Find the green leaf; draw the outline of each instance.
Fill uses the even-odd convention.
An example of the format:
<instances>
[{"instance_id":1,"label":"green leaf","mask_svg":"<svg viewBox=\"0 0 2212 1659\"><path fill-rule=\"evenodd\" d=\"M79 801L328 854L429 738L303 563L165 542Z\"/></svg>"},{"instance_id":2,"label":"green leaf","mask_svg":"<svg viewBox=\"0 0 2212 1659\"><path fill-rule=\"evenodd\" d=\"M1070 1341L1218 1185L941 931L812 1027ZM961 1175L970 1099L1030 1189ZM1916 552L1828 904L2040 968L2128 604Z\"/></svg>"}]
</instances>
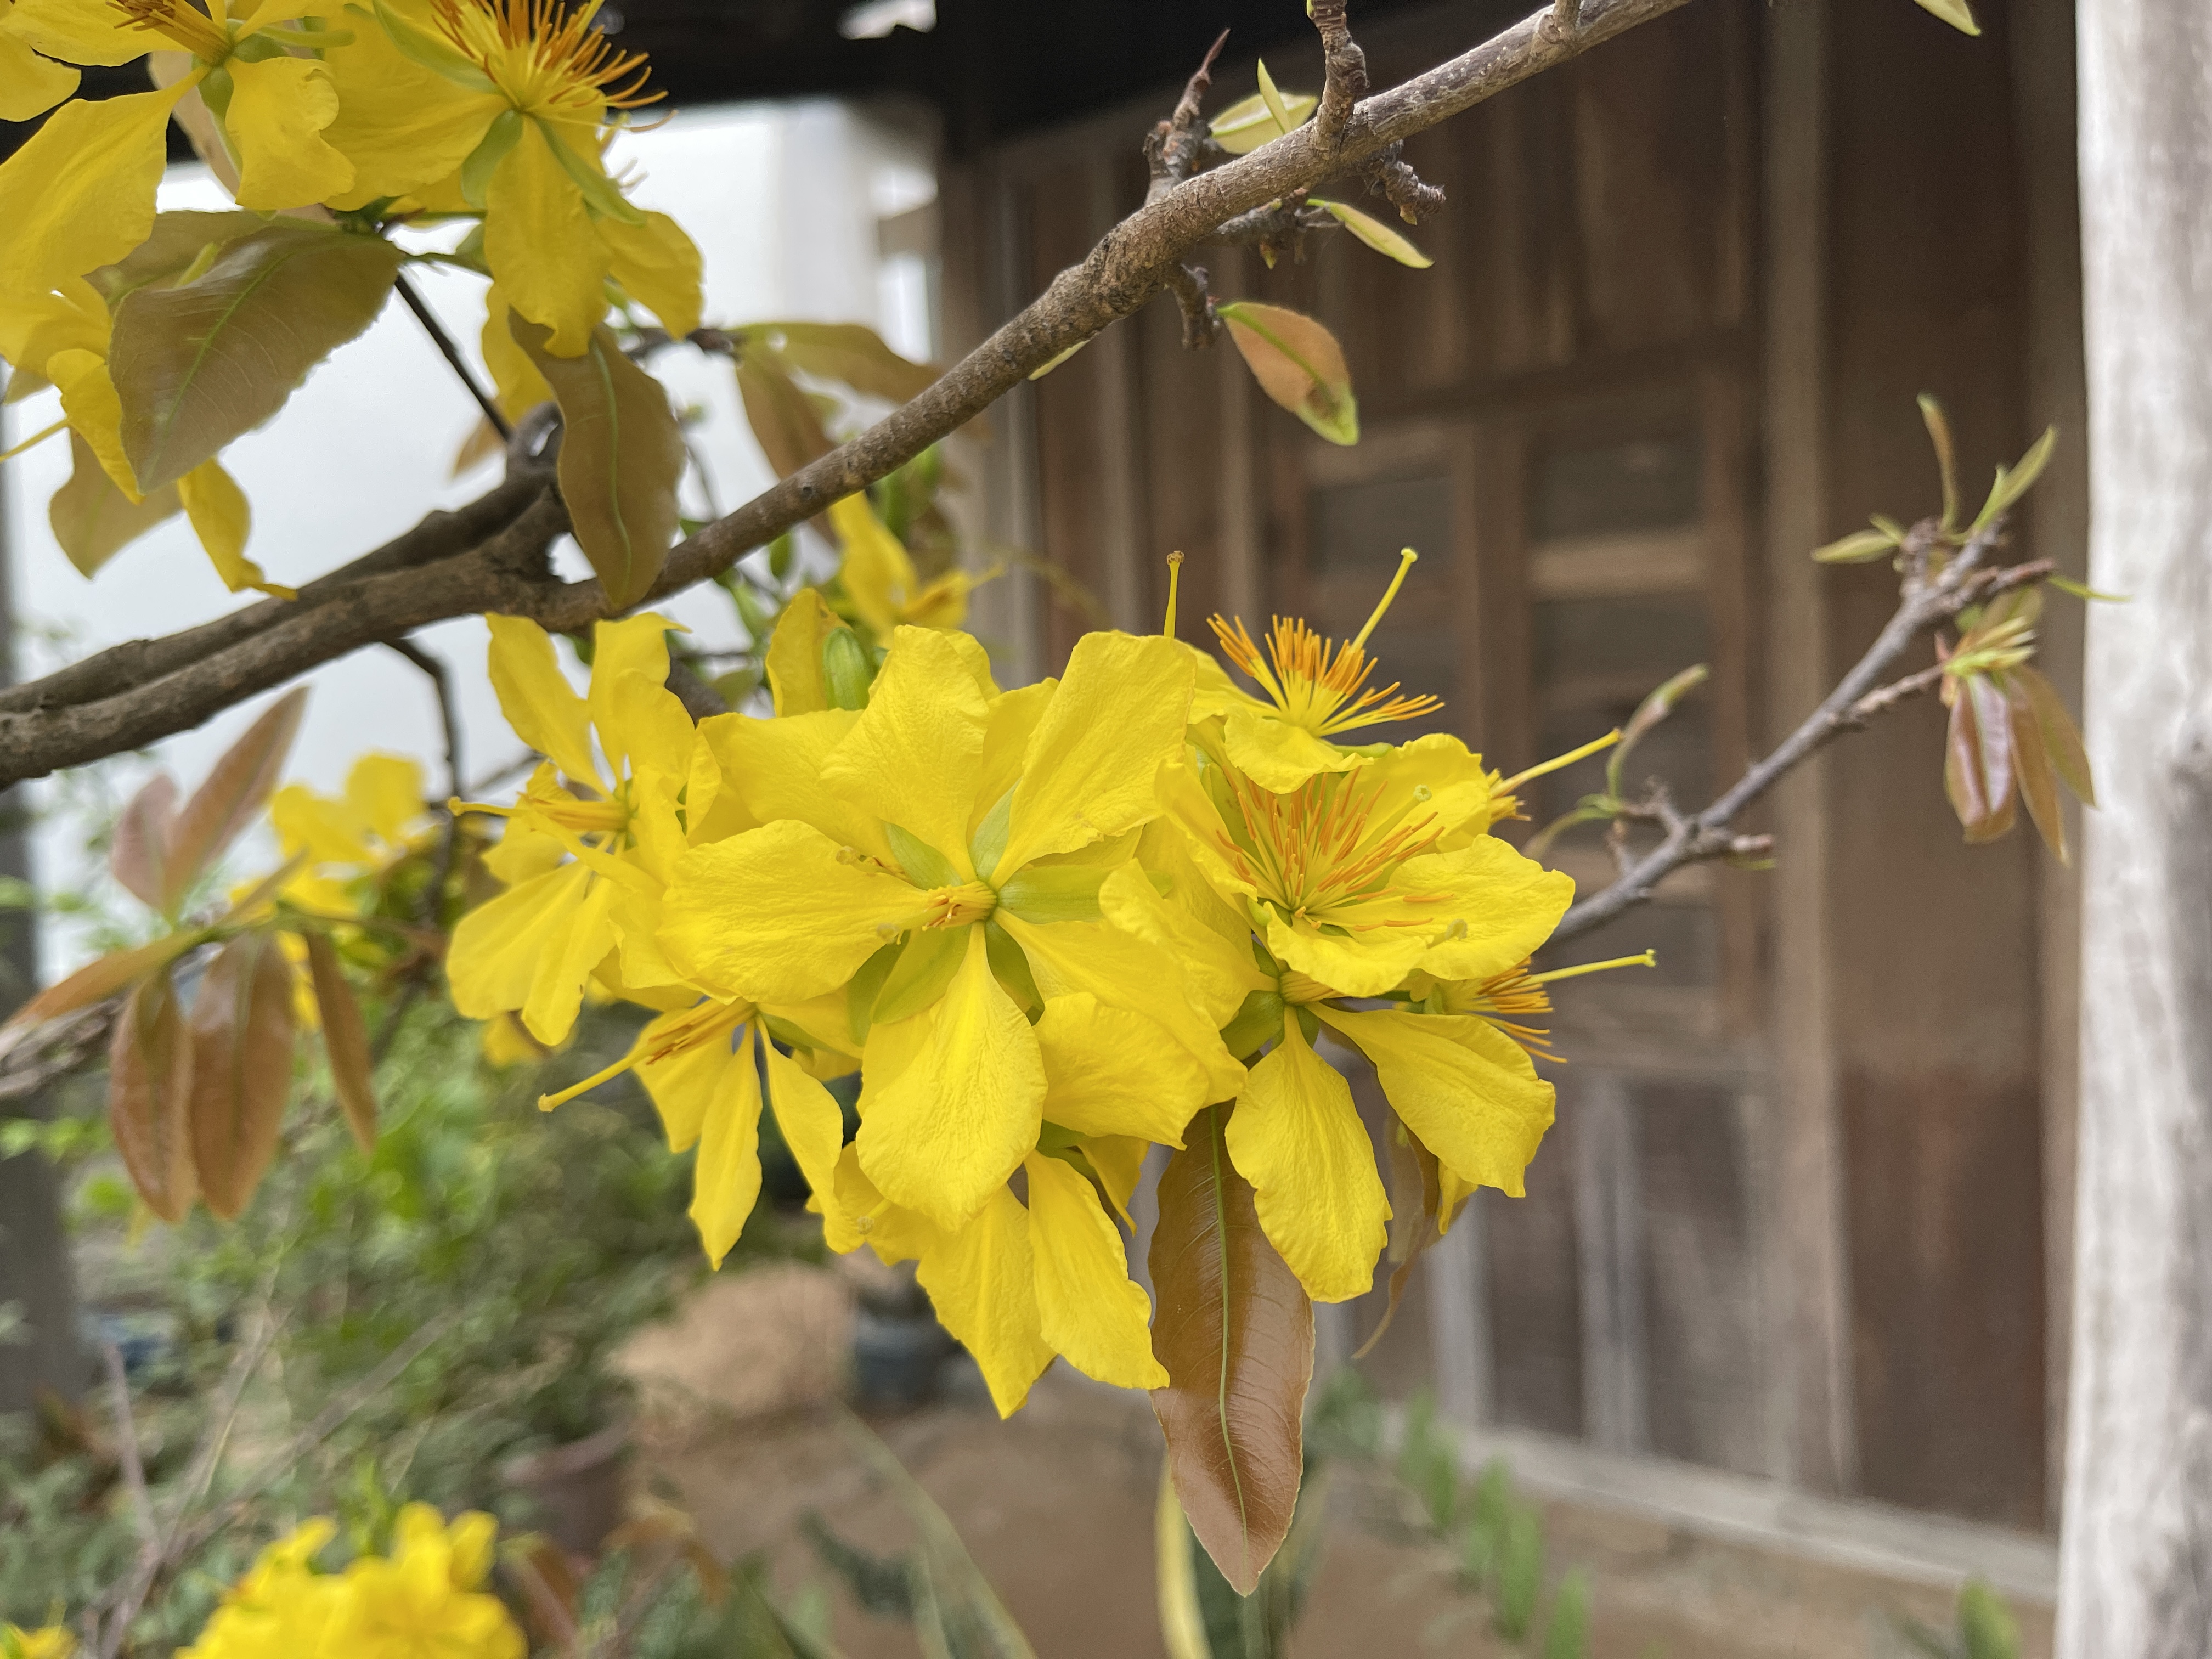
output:
<instances>
[{"instance_id":1,"label":"green leaf","mask_svg":"<svg viewBox=\"0 0 2212 1659\"><path fill-rule=\"evenodd\" d=\"M1875 529L1852 532L1815 550L1812 556L1816 562L1835 563L1856 563L1867 562L1887 556L1898 547L1902 538L1886 530Z\"/></svg>"},{"instance_id":2,"label":"green leaf","mask_svg":"<svg viewBox=\"0 0 2212 1659\"><path fill-rule=\"evenodd\" d=\"M1031 372L1028 378L1033 381L1041 380L1067 362L1090 343L1089 336L1055 355L1043 364Z\"/></svg>"},{"instance_id":3,"label":"green leaf","mask_svg":"<svg viewBox=\"0 0 2212 1659\"><path fill-rule=\"evenodd\" d=\"M1621 738L1608 757L1606 793L1617 799L1622 794L1621 774L1628 756L1641 738L1663 720L1681 700L1707 679L1710 672L1707 665L1699 664L1682 671L1647 695L1622 730Z\"/></svg>"},{"instance_id":4,"label":"green leaf","mask_svg":"<svg viewBox=\"0 0 2212 1659\"><path fill-rule=\"evenodd\" d=\"M167 483L133 503L114 483L82 437L72 428L69 434L72 457L72 474L51 498L48 517L56 540L77 571L88 578L125 546L183 509L176 484Z\"/></svg>"},{"instance_id":5,"label":"green leaf","mask_svg":"<svg viewBox=\"0 0 2212 1659\"><path fill-rule=\"evenodd\" d=\"M142 491L150 494L213 458L232 440L274 416L308 372L333 350L364 332L380 310L401 262L401 252L386 240L284 218L229 242L191 282L135 289L117 307L108 367L121 404L121 442Z\"/></svg>"},{"instance_id":6,"label":"green leaf","mask_svg":"<svg viewBox=\"0 0 2212 1659\"><path fill-rule=\"evenodd\" d=\"M1298 416L1324 440L1346 447L1357 443L1358 436L1357 405L1341 348L1333 334L1316 319L1282 307L1241 300L1216 307L1249 368L1269 398Z\"/></svg>"},{"instance_id":7,"label":"green leaf","mask_svg":"<svg viewBox=\"0 0 2212 1659\"><path fill-rule=\"evenodd\" d=\"M1578 1568L1568 1572L1556 1593L1543 1650L1544 1659L1589 1659L1590 1613L1592 1595L1590 1577L1586 1570Z\"/></svg>"},{"instance_id":8,"label":"green leaf","mask_svg":"<svg viewBox=\"0 0 2212 1659\"><path fill-rule=\"evenodd\" d=\"M1978 532L2018 501L2041 476L2054 452L2057 440L2057 428L2050 426L2013 468L1998 467L1990 493L1972 526Z\"/></svg>"},{"instance_id":9,"label":"green leaf","mask_svg":"<svg viewBox=\"0 0 2212 1659\"><path fill-rule=\"evenodd\" d=\"M1958 1602L1958 1625L1965 1659L2019 1659L2021 1644L2017 1626L2008 1607L1984 1581L1973 1577L1962 1588Z\"/></svg>"},{"instance_id":10,"label":"green leaf","mask_svg":"<svg viewBox=\"0 0 2212 1659\"><path fill-rule=\"evenodd\" d=\"M2062 864L2070 864L2056 781L2047 744L2039 720L2037 707L2025 686L2009 676L2004 687L2010 730L2010 746L2017 775L2020 796L2028 810L2030 818L2046 845Z\"/></svg>"},{"instance_id":11,"label":"green leaf","mask_svg":"<svg viewBox=\"0 0 2212 1659\"><path fill-rule=\"evenodd\" d=\"M1264 94L1257 92L1224 108L1210 124L1211 135L1229 154L1245 155L1303 124L1319 105L1316 94L1278 91L1276 97L1289 126L1283 125Z\"/></svg>"},{"instance_id":12,"label":"green leaf","mask_svg":"<svg viewBox=\"0 0 2212 1659\"><path fill-rule=\"evenodd\" d=\"M1981 31L1972 15L1966 0L1916 0L1922 8L1969 36L1978 36Z\"/></svg>"},{"instance_id":13,"label":"green leaf","mask_svg":"<svg viewBox=\"0 0 2212 1659\"><path fill-rule=\"evenodd\" d=\"M1255 65L1260 94L1279 135L1285 136L1293 130L1295 123L1263 60L1257 60Z\"/></svg>"},{"instance_id":14,"label":"green leaf","mask_svg":"<svg viewBox=\"0 0 2212 1659\"><path fill-rule=\"evenodd\" d=\"M1430 269L1434 262L1395 228L1345 204L1317 198L1309 199L1331 214L1360 242L1402 264L1415 269Z\"/></svg>"},{"instance_id":15,"label":"green leaf","mask_svg":"<svg viewBox=\"0 0 2212 1659\"><path fill-rule=\"evenodd\" d=\"M2093 807L2096 805L2093 778L2081 734L2063 702L2046 678L2033 667L2023 666L2011 671L2010 680L2027 693L2052 769L2083 804Z\"/></svg>"},{"instance_id":16,"label":"green leaf","mask_svg":"<svg viewBox=\"0 0 2212 1659\"><path fill-rule=\"evenodd\" d=\"M365 1155L374 1152L377 1136L377 1110L373 1079L374 1063L359 1004L344 977L336 947L328 933L318 931L304 934L313 987L335 1093L357 1146Z\"/></svg>"},{"instance_id":17,"label":"green leaf","mask_svg":"<svg viewBox=\"0 0 2212 1659\"><path fill-rule=\"evenodd\" d=\"M1291 1530L1303 1473L1301 1412L1313 1364L1311 1302L1260 1228L1254 1191L1231 1165L1223 1131L1229 1109L1213 1105L1194 1119L1162 1176L1150 1265L1161 1314L1153 1326L1153 1350L1171 1379L1152 1396L1164 1432L1178 1501L1214 1564L1239 1594L1249 1595Z\"/></svg>"},{"instance_id":18,"label":"green leaf","mask_svg":"<svg viewBox=\"0 0 2212 1659\"><path fill-rule=\"evenodd\" d=\"M502 109L487 128L484 137L464 161L459 171L459 185L465 201L482 210L493 173L520 139L524 130L524 118L515 109Z\"/></svg>"},{"instance_id":19,"label":"green leaf","mask_svg":"<svg viewBox=\"0 0 2212 1659\"><path fill-rule=\"evenodd\" d=\"M1942 523L1944 532L1952 532L1957 526L1959 508L1954 441L1948 419L1937 399L1932 394L1923 393L1917 399L1937 459L1942 485L1943 504Z\"/></svg>"},{"instance_id":20,"label":"green leaf","mask_svg":"<svg viewBox=\"0 0 2212 1659\"><path fill-rule=\"evenodd\" d=\"M163 937L132 949L101 957L64 978L21 1006L5 1024L9 1026L25 1025L55 1018L100 1002L131 986L198 944L202 937L197 931L186 931Z\"/></svg>"},{"instance_id":21,"label":"green leaf","mask_svg":"<svg viewBox=\"0 0 2212 1659\"><path fill-rule=\"evenodd\" d=\"M2080 600L2123 604L2131 602L2131 596L2110 593L2090 588L2085 584L2063 576L2053 574L2045 579L2046 584Z\"/></svg>"},{"instance_id":22,"label":"green leaf","mask_svg":"<svg viewBox=\"0 0 2212 1659\"><path fill-rule=\"evenodd\" d=\"M261 214L241 210L218 212L194 210L158 213L150 237L118 262L90 273L88 279L113 308L129 294L152 283L175 280L209 254L270 223Z\"/></svg>"},{"instance_id":23,"label":"green leaf","mask_svg":"<svg viewBox=\"0 0 2212 1659\"><path fill-rule=\"evenodd\" d=\"M764 337L791 369L847 386L856 392L896 404L908 402L934 382L939 372L931 366L913 362L891 349L873 330L858 324L779 322L746 325L738 334L748 345L756 337Z\"/></svg>"},{"instance_id":24,"label":"green leaf","mask_svg":"<svg viewBox=\"0 0 2212 1659\"><path fill-rule=\"evenodd\" d=\"M576 540L605 586L612 609L624 610L644 599L659 573L678 526L677 489L688 460L680 426L662 386L626 356L611 330L599 325L579 357L559 357L544 349L551 331L510 312L509 328L551 388L563 422L556 477Z\"/></svg>"},{"instance_id":25,"label":"green leaf","mask_svg":"<svg viewBox=\"0 0 2212 1659\"><path fill-rule=\"evenodd\" d=\"M1499 1634L1517 1642L1530 1631L1543 1582L1545 1547L1540 1514L1533 1505L1516 1502L1505 1518L1492 1593L1494 1626Z\"/></svg>"}]
</instances>

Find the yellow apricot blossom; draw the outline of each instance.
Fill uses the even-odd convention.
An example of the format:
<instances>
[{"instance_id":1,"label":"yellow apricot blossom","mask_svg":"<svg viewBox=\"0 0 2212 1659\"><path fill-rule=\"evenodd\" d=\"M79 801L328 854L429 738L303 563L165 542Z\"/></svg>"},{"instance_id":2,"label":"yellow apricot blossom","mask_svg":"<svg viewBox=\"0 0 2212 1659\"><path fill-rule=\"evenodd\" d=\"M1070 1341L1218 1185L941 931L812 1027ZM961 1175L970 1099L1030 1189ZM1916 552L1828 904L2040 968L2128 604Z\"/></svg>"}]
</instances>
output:
<instances>
[{"instance_id":1,"label":"yellow apricot blossom","mask_svg":"<svg viewBox=\"0 0 2212 1659\"><path fill-rule=\"evenodd\" d=\"M668 619L650 613L597 625L590 690L580 696L562 674L550 637L527 620L491 615L490 678L509 725L545 758L513 807L468 806L508 820L505 840L485 861L509 890L464 918L455 932L447 964L456 1008L474 1019L513 1011L536 1042L556 1046L569 1034L590 979L615 952L624 991L678 984L655 943L662 890L671 865L687 843L686 812L702 813L720 781L680 702L666 690Z\"/></svg>"},{"instance_id":2,"label":"yellow apricot blossom","mask_svg":"<svg viewBox=\"0 0 2212 1659\"><path fill-rule=\"evenodd\" d=\"M698 326L700 261L696 247L672 219L631 207L603 161L605 130L661 94L646 92L644 58L619 51L594 24L599 0L565 11L556 0L375 0L373 8L356 2L342 14L358 42L331 61L342 101L330 137L356 168L352 185L330 202L345 210L392 198L418 198L442 211L483 213L483 252L502 306L552 331L547 348L556 356L579 356L608 309L605 286L610 276L679 337Z\"/></svg>"},{"instance_id":3,"label":"yellow apricot blossom","mask_svg":"<svg viewBox=\"0 0 2212 1659\"><path fill-rule=\"evenodd\" d=\"M845 497L830 507L828 516L842 545L841 584L855 615L878 646L887 646L899 625L958 629L966 619L968 594L992 576L955 569L923 584L904 545L876 514L865 492Z\"/></svg>"},{"instance_id":4,"label":"yellow apricot blossom","mask_svg":"<svg viewBox=\"0 0 2212 1659\"><path fill-rule=\"evenodd\" d=\"M540 1097L540 1108L549 1109L634 1069L656 1105L672 1152L697 1148L690 1212L711 1264L717 1268L740 1234L758 1196L762 1177L757 1146L765 1068L768 1101L785 1143L817 1194L831 1193L843 1133L842 1110L808 1066L849 1069L831 1046L792 1023L744 1001L704 1001L660 1014L647 1024L624 1057L564 1091ZM771 1030L799 1045L805 1062L779 1051ZM787 1010L791 1018L818 1018L823 1010Z\"/></svg>"},{"instance_id":5,"label":"yellow apricot blossom","mask_svg":"<svg viewBox=\"0 0 2212 1659\"><path fill-rule=\"evenodd\" d=\"M999 694L975 642L963 635L900 627L862 712L835 710L721 726L720 766L761 827L684 854L667 893L661 939L670 961L710 993L776 1006L845 993L863 1060L860 1165L884 1195L950 1231L970 1219L1036 1146L1051 1071L1104 1063L1122 1044L1170 1058L1186 1097L1142 1089L1126 1100L1115 1130L1173 1142L1196 1107L1233 1091L1240 1073L1173 954L1107 919L1103 897L1129 862L1135 832L1159 811L1154 779L1181 748L1191 680L1187 659L1172 641L1096 633L1077 644L1065 679Z\"/></svg>"},{"instance_id":6,"label":"yellow apricot blossom","mask_svg":"<svg viewBox=\"0 0 2212 1659\"><path fill-rule=\"evenodd\" d=\"M327 918L342 918L358 914L361 886L391 868L422 844L433 825L424 803L421 766L410 757L371 752L354 761L341 795L328 798L296 781L281 787L270 800L269 816L285 862L299 860L299 869L281 890L285 899Z\"/></svg>"},{"instance_id":7,"label":"yellow apricot blossom","mask_svg":"<svg viewBox=\"0 0 2212 1659\"><path fill-rule=\"evenodd\" d=\"M9 230L0 247L0 291L42 291L122 258L152 233L155 191L166 163L166 126L185 94L198 89L238 164L240 205L267 212L323 202L349 188L355 168L324 137L338 112L338 95L328 64L290 51L291 46L343 47L352 37L321 25L336 0L264 0L242 18L203 9L185 0L17 0L0 18L0 100L18 110L49 94L57 103L75 90L75 79L59 65L116 66L155 51L186 54L186 72L160 89L97 100L71 100L0 167L0 220Z\"/></svg>"},{"instance_id":8,"label":"yellow apricot blossom","mask_svg":"<svg viewBox=\"0 0 2212 1659\"><path fill-rule=\"evenodd\" d=\"M50 1626L29 1632L12 1624L0 1624L0 1659L71 1659L77 1649L74 1635L64 1626Z\"/></svg>"},{"instance_id":9,"label":"yellow apricot blossom","mask_svg":"<svg viewBox=\"0 0 2212 1659\"><path fill-rule=\"evenodd\" d=\"M1001 1416L1012 1415L1055 1353L1096 1379L1130 1389L1162 1386L1169 1378L1150 1348L1150 1298L1128 1276L1124 1244L1109 1211L1123 1213L1140 1172L1145 1143L1127 1138L1080 1136L1048 1122L1042 1142L1021 1161L1027 1202L1003 1183L995 1187L971 1219L951 1230L887 1200L867 1177L855 1146L845 1148L836 1170L835 1202L825 1206L825 1239L840 1252L867 1243L886 1263L918 1261L917 1277L945 1327L975 1358Z\"/></svg>"}]
</instances>

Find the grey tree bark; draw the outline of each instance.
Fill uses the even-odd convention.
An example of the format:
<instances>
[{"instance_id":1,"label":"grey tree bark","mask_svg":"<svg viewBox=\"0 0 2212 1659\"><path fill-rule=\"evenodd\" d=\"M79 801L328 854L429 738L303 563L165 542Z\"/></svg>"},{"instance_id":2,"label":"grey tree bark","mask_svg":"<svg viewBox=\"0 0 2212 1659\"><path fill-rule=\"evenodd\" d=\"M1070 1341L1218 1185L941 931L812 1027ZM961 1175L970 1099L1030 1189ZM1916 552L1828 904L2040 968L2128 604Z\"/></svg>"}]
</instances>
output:
<instances>
[{"instance_id":1,"label":"grey tree bark","mask_svg":"<svg viewBox=\"0 0 2212 1659\"><path fill-rule=\"evenodd\" d=\"M0 1413L30 1409L42 1389L74 1399L82 1392L87 1370L76 1328L77 1308L56 1170L42 1154L33 1152L0 1160L0 1305L13 1304L23 1323L22 1340L0 1346ZM27 911L0 909L0 1019L14 1011L39 984L34 916ZM0 789L0 877L28 879L27 788ZM0 471L0 687L14 680L15 619L9 587L6 474Z\"/></svg>"},{"instance_id":2,"label":"grey tree bark","mask_svg":"<svg viewBox=\"0 0 2212 1659\"><path fill-rule=\"evenodd\" d=\"M2094 607L2087 631L2087 734L2102 805L2086 823L2081 1125L2072 1364L2058 1629L2062 1659L2199 1659L2212 1650L2212 9L2194 0L2081 0L2081 168L2093 508L2091 582L2131 602Z\"/></svg>"}]
</instances>

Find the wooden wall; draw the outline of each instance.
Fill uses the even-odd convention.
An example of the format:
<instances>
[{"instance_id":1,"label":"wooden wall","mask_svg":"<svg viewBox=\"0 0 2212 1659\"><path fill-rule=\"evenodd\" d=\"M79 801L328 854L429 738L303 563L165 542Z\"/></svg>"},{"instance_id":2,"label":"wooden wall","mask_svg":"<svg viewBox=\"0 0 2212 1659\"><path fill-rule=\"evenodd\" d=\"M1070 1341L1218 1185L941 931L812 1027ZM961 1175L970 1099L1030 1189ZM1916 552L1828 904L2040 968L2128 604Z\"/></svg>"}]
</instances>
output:
<instances>
[{"instance_id":1,"label":"wooden wall","mask_svg":"<svg viewBox=\"0 0 2212 1659\"><path fill-rule=\"evenodd\" d=\"M985 619L1048 672L1086 626L1157 627L1168 550L1184 550L1182 635L1203 643L1208 612L1296 612L1341 635L1358 628L1406 540L1425 556L1377 642L1387 675L1448 699L1442 720L1510 770L1604 729L1667 672L1703 659L1712 681L1631 769L1666 774L1694 805L1864 647L1894 599L1886 570L1808 573L1806 548L1876 509L1911 517L1934 501L1913 395L1933 389L1951 406L1972 473L2016 454L2045 417L2029 406L2030 241L2005 14L1970 42L1905 5L1705 0L1413 141L1407 155L1452 205L1412 234L1437 264L1413 272L1333 237L1269 271L1247 250L1211 251L1214 291L1311 311L1339 331L1360 397L1363 443L1334 450L1258 397L1228 347L1189 353L1164 300L1016 396L984 468L991 535L1032 550L1047 568L1004 583ZM1930 703L1841 747L1771 823L1796 828L1778 872L1685 872L1648 910L1565 952L1576 962L1658 945L1660 971L1577 983L1560 998L1560 1117L1516 1202L1486 1194L1442 1278L1369 1362L1388 1389L1432 1382L1462 1415L1654 1456L2031 1529L2046 1524L2045 1310L2045 867L2029 841L1963 849L1940 790L1941 711ZM1003 146L947 181L949 333L971 338L1037 290L1140 198L1146 107ZM1378 83L1421 69L1462 46L1449 9L1376 28L1366 40ZM1592 782L1589 765L1530 792L1537 823ZM1586 835L1555 856L1585 884L1606 878L1603 848ZM1366 1334L1380 1309L1373 1297L1336 1319L1340 1352ZM1269 63L1286 86L1318 79L1310 54ZM1219 74L1225 96L1249 84L1249 62Z\"/></svg>"}]
</instances>

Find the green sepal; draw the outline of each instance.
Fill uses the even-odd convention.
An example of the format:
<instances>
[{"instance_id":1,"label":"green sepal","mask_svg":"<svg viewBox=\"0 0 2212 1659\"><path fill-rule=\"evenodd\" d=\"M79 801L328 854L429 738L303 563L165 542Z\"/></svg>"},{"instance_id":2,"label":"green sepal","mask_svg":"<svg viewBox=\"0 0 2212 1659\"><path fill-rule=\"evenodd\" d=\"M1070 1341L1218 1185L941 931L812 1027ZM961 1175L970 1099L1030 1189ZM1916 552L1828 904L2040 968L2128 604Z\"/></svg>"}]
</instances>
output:
<instances>
[{"instance_id":1,"label":"green sepal","mask_svg":"<svg viewBox=\"0 0 2212 1659\"><path fill-rule=\"evenodd\" d=\"M461 165L459 178L461 193L471 207L484 210L489 185L497 167L522 137L525 118L512 108L501 111L490 124L483 140Z\"/></svg>"},{"instance_id":2,"label":"green sepal","mask_svg":"<svg viewBox=\"0 0 2212 1659\"><path fill-rule=\"evenodd\" d=\"M548 123L540 121L538 128L557 161L580 190L588 208L599 216L631 225L645 224L645 216L625 199L614 182L602 171L576 155Z\"/></svg>"},{"instance_id":3,"label":"green sepal","mask_svg":"<svg viewBox=\"0 0 2212 1659\"><path fill-rule=\"evenodd\" d=\"M962 885L963 878L945 856L896 823L885 822L884 827L892 851L908 878L919 888L932 889Z\"/></svg>"},{"instance_id":4,"label":"green sepal","mask_svg":"<svg viewBox=\"0 0 2212 1659\"><path fill-rule=\"evenodd\" d=\"M1099 889L1110 871L1102 867L1078 866L1030 866L1015 873L1000 890L1000 906L1026 922L1040 925L1072 921L1096 921L1103 919L1098 900Z\"/></svg>"},{"instance_id":5,"label":"green sepal","mask_svg":"<svg viewBox=\"0 0 2212 1659\"><path fill-rule=\"evenodd\" d=\"M939 999L965 957L968 938L965 927L915 929L878 994L870 1024L893 1022L922 1012Z\"/></svg>"}]
</instances>

